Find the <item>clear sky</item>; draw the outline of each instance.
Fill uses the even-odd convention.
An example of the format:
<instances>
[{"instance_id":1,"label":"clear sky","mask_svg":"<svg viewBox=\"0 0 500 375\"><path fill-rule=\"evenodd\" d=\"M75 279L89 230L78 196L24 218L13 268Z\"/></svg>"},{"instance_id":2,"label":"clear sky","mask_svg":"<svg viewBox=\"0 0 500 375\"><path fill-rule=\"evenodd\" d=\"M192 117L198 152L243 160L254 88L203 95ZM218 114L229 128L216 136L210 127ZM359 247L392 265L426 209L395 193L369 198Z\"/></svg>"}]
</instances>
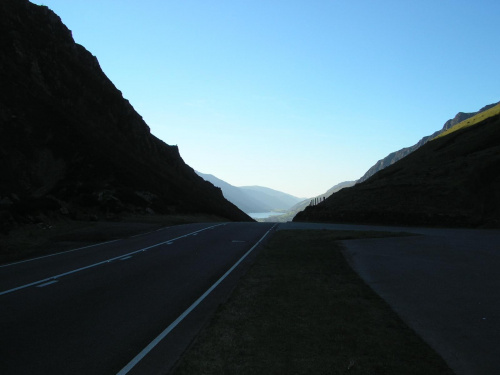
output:
<instances>
[{"instance_id":1,"label":"clear sky","mask_svg":"<svg viewBox=\"0 0 500 375\"><path fill-rule=\"evenodd\" d=\"M437 130L458 112L471 112L500 99L499 0L301 0L45 0L32 2L47 6L59 15L76 40L97 57L103 70L149 125L152 133L170 145L178 145L184 161L198 171L214 175L235 186L261 185L302 197L319 195L337 183L359 178L377 161L391 152L410 145Z\"/></svg>"}]
</instances>

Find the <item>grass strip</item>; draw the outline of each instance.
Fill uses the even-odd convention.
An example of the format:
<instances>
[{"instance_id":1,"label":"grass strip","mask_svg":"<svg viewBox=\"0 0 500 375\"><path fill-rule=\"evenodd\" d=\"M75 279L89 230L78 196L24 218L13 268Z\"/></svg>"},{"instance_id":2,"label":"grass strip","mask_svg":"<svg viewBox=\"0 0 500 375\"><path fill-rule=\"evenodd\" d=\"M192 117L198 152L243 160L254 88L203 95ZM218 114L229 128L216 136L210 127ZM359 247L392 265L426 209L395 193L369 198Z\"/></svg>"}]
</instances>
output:
<instances>
[{"instance_id":1,"label":"grass strip","mask_svg":"<svg viewBox=\"0 0 500 375\"><path fill-rule=\"evenodd\" d=\"M254 265L243 278L227 302L218 309L210 325L205 328L177 366L174 374L410 374L453 374L442 359L410 329L406 326L385 302L368 287L348 265L341 252L341 245L336 241L340 239L379 236L388 236L381 232L361 233L360 232L324 231L280 231L275 234L259 255Z\"/></svg>"}]
</instances>

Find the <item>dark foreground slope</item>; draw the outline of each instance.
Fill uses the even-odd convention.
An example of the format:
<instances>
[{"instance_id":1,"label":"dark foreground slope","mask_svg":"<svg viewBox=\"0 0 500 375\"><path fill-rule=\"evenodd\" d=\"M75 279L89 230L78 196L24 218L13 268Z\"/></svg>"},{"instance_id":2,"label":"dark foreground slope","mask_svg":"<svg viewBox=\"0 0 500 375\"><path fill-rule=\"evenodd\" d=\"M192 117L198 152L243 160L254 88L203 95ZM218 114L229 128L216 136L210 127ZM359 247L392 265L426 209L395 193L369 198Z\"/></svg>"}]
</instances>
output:
<instances>
[{"instance_id":1,"label":"dark foreground slope","mask_svg":"<svg viewBox=\"0 0 500 375\"><path fill-rule=\"evenodd\" d=\"M335 194L319 205L307 208L295 217L293 221L339 222L443 226L464 226L468 227L481 226L500 227L500 144L500 117L497 115L473 126L455 132L427 143L417 150L391 166L379 172L366 181L353 187L344 189Z\"/></svg>"},{"instance_id":2,"label":"dark foreground slope","mask_svg":"<svg viewBox=\"0 0 500 375\"><path fill-rule=\"evenodd\" d=\"M64 26L59 17L46 7L34 5L25 0L1 0L0 6L0 223L30 220L40 214L49 215L57 213L79 218L118 214L122 212L148 213L206 213L221 216L231 220L252 220L224 198L221 191L199 177L183 161L177 148L166 144L151 134L148 126L102 71L96 58L83 47L75 43L69 30Z\"/></svg>"}]
</instances>

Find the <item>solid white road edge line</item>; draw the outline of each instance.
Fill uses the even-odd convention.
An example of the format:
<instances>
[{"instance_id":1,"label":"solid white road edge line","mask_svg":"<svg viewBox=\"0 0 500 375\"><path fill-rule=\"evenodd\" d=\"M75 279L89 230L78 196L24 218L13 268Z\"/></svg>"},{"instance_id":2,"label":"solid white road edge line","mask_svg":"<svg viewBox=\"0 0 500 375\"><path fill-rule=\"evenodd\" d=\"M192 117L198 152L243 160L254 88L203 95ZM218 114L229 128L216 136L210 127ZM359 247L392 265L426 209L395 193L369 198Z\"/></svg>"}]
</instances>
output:
<instances>
[{"instance_id":1,"label":"solid white road edge line","mask_svg":"<svg viewBox=\"0 0 500 375\"><path fill-rule=\"evenodd\" d=\"M220 224L205 228L200 230L183 235L151 246L147 247L125 254L96 263L83 267L76 269L50 277L17 287L4 291L0 292L0 296L6 294L26 288L35 285L66 276L75 273L91 268L95 267L99 265L111 262L115 260L141 252L145 251L150 249L191 235L194 233L198 233L218 226L224 225L226 224Z\"/></svg>"},{"instance_id":2,"label":"solid white road edge line","mask_svg":"<svg viewBox=\"0 0 500 375\"><path fill-rule=\"evenodd\" d=\"M116 375L125 375L134 367L164 338L193 310L227 277L261 242L272 230L277 224L275 224L265 233L253 247L249 250L219 279L201 296L159 335L135 357L124 367Z\"/></svg>"},{"instance_id":3,"label":"solid white road edge line","mask_svg":"<svg viewBox=\"0 0 500 375\"><path fill-rule=\"evenodd\" d=\"M58 282L58 280L54 280L47 282L36 286L39 288L44 287Z\"/></svg>"}]
</instances>

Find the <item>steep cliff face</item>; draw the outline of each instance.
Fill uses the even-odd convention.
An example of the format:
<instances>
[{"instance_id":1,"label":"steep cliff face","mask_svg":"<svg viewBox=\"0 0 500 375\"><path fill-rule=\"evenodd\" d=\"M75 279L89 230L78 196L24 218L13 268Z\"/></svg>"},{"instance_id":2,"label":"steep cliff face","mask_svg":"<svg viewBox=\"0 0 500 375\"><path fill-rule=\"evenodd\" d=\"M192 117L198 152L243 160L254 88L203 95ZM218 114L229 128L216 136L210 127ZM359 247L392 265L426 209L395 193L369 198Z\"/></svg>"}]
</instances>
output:
<instances>
[{"instance_id":1,"label":"steep cliff face","mask_svg":"<svg viewBox=\"0 0 500 375\"><path fill-rule=\"evenodd\" d=\"M233 220L251 219L223 198L221 191L197 176L192 169L183 162L177 147L168 145L151 134L145 122L102 71L96 58L83 47L75 43L70 32L57 15L46 7L34 5L25 0L1 0L0 7L0 205L4 218L10 214L10 220L42 211L58 211L75 216L96 211L117 213L122 211L171 213L194 212L214 214Z\"/></svg>"},{"instance_id":2,"label":"steep cliff face","mask_svg":"<svg viewBox=\"0 0 500 375\"><path fill-rule=\"evenodd\" d=\"M500 140L500 115L496 115L476 124L428 142L413 153L377 173L369 179L350 188L343 189L316 206L307 208L295 217L294 221L370 223L406 225L477 227L477 226L500 227Z\"/></svg>"},{"instance_id":3,"label":"steep cliff face","mask_svg":"<svg viewBox=\"0 0 500 375\"><path fill-rule=\"evenodd\" d=\"M454 118L447 121L444 125L441 130L434 132L432 135L424 137L418 142L415 145L401 149L390 154L373 165L358 181L358 183L365 181L379 171L393 164L399 160L405 157L419 148L445 131L457 124L491 108L499 103L494 103L481 108L479 111L470 113L459 112Z\"/></svg>"}]
</instances>

